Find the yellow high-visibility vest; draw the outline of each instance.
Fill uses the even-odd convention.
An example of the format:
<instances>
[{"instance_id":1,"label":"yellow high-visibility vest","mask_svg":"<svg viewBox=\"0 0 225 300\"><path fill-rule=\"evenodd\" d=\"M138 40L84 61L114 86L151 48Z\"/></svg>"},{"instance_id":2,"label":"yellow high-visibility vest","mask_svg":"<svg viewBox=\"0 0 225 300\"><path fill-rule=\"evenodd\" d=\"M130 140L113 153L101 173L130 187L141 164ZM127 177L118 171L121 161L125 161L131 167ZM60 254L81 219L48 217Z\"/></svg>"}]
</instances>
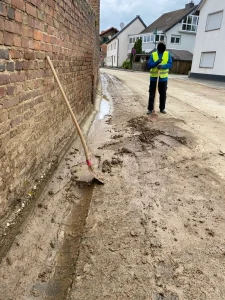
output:
<instances>
[{"instance_id":1,"label":"yellow high-visibility vest","mask_svg":"<svg viewBox=\"0 0 225 300\"><path fill-rule=\"evenodd\" d=\"M169 59L169 53L168 51L164 51L162 58L161 66L162 65L164 65L168 63ZM167 78L169 74L169 69L161 69L160 72L160 78ZM157 77L158 75L158 71L159 71L157 67L156 68L152 68L150 71L150 76L153 77ZM156 63L159 59L158 52L156 51L152 53L154 63L155 61Z\"/></svg>"}]
</instances>

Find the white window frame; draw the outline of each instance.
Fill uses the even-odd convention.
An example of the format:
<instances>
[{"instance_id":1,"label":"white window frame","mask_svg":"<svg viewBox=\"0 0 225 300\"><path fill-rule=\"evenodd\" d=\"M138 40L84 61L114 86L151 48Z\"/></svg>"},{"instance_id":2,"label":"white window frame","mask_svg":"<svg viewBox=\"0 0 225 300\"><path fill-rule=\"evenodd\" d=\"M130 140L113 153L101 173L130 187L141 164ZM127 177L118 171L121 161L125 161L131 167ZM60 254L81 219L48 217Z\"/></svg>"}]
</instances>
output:
<instances>
[{"instance_id":1,"label":"white window frame","mask_svg":"<svg viewBox=\"0 0 225 300\"><path fill-rule=\"evenodd\" d=\"M154 37L154 42L164 42L165 40L165 35L163 34L156 34ZM159 39L157 41L157 37L158 35Z\"/></svg>"},{"instance_id":2,"label":"white window frame","mask_svg":"<svg viewBox=\"0 0 225 300\"><path fill-rule=\"evenodd\" d=\"M182 21L182 31L187 32L191 32L196 33L197 31L199 19L199 16L191 15L189 15L184 19ZM193 21L196 17L197 21L195 24ZM188 28L187 30L188 26L192 27L189 30ZM188 19L191 18L191 24ZM184 29L183 30L184 26L186 26L186 29ZM193 29L195 30L192 30Z\"/></svg>"},{"instance_id":3,"label":"white window frame","mask_svg":"<svg viewBox=\"0 0 225 300\"><path fill-rule=\"evenodd\" d=\"M221 29L221 27L223 19L223 15L224 11L222 10L220 11L219 11L208 14L206 25L205 31L208 32L208 31L212 31ZM221 24L220 22L220 27L216 28L210 29L207 28L209 24L209 20L210 16L217 14L220 14L218 13L222 13Z\"/></svg>"},{"instance_id":4,"label":"white window frame","mask_svg":"<svg viewBox=\"0 0 225 300\"><path fill-rule=\"evenodd\" d=\"M210 51L208 52L202 52L201 55L200 61L199 68L212 69L214 68L216 56L216 51ZM215 54L214 61L213 62L213 66L211 67L207 66L209 67L203 66L202 65L203 54Z\"/></svg>"},{"instance_id":5,"label":"white window frame","mask_svg":"<svg viewBox=\"0 0 225 300\"><path fill-rule=\"evenodd\" d=\"M116 41L114 44L114 49L116 49Z\"/></svg>"},{"instance_id":6,"label":"white window frame","mask_svg":"<svg viewBox=\"0 0 225 300\"><path fill-rule=\"evenodd\" d=\"M171 41L170 39L171 44L177 44L175 45L181 44L181 35L171 35ZM175 39L175 42L172 42L172 38L174 38ZM179 42L176 41L176 39L180 39L179 40Z\"/></svg>"}]
</instances>

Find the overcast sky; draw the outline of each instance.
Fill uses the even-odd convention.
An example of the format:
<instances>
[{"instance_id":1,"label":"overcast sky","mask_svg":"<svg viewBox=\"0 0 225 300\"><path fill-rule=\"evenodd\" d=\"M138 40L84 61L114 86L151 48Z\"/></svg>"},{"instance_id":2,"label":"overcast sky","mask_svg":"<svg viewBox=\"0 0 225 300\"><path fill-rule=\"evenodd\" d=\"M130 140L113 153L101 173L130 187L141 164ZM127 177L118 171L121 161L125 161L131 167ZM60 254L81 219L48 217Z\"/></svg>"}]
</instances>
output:
<instances>
[{"instance_id":1,"label":"overcast sky","mask_svg":"<svg viewBox=\"0 0 225 300\"><path fill-rule=\"evenodd\" d=\"M122 21L126 25L136 17L136 15L140 15L140 16L147 26L149 25L164 13L167 12L184 8L186 3L188 3L188 0L128 0L101 0L101 30L105 30L113 26L120 30L120 24ZM194 0L195 4L199 4L199 0Z\"/></svg>"}]
</instances>

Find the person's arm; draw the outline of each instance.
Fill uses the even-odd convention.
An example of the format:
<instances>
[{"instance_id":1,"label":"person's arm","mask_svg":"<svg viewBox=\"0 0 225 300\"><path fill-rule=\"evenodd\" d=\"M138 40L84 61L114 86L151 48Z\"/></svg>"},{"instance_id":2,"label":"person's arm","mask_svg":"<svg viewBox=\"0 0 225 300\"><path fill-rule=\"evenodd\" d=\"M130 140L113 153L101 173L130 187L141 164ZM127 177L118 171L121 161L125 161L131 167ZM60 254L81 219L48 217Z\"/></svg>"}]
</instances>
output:
<instances>
[{"instance_id":1,"label":"person's arm","mask_svg":"<svg viewBox=\"0 0 225 300\"><path fill-rule=\"evenodd\" d=\"M163 65L161 65L161 68L164 69L171 69L173 64L172 58L169 52L169 59L167 64Z\"/></svg>"},{"instance_id":2,"label":"person's arm","mask_svg":"<svg viewBox=\"0 0 225 300\"><path fill-rule=\"evenodd\" d=\"M161 61L159 59L156 63L155 61L154 63L153 56L151 55L148 61L148 67L151 69L156 67Z\"/></svg>"}]
</instances>

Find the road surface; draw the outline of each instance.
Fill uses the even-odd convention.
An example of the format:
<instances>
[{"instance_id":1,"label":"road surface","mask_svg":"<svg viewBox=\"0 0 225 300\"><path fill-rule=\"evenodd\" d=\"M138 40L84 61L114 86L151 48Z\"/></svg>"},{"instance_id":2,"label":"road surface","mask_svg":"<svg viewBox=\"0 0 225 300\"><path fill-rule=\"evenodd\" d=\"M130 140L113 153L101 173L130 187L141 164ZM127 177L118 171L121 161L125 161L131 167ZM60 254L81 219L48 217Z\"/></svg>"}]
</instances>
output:
<instances>
[{"instance_id":1,"label":"road surface","mask_svg":"<svg viewBox=\"0 0 225 300\"><path fill-rule=\"evenodd\" d=\"M154 124L146 114L147 109L149 76L145 73L101 69L102 97L101 110L89 131L88 144L95 156L95 165L99 163L106 181L105 185L88 186L76 182L77 169L84 158L79 144L73 145L24 225L9 252L0 265L0 300L43 299L66 300L126 300L225 300L225 242L224 238L225 226L225 141L224 137L225 119L225 89L224 85L190 80L183 76L171 76L168 90L167 115L159 115L159 120Z\"/></svg>"}]
</instances>

